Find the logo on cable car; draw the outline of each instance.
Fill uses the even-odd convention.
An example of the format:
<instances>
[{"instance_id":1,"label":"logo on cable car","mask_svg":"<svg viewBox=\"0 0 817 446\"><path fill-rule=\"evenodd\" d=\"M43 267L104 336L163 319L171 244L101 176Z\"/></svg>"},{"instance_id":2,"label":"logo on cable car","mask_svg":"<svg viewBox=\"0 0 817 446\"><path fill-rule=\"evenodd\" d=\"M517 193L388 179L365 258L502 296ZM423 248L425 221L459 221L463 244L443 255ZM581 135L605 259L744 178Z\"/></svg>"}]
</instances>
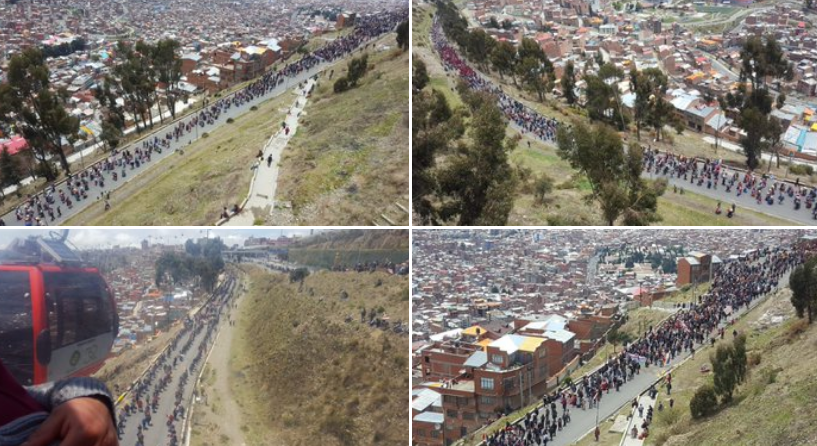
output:
<instances>
[{"instance_id":1,"label":"logo on cable car","mask_svg":"<svg viewBox=\"0 0 817 446\"><path fill-rule=\"evenodd\" d=\"M69 362L72 367L77 365L81 357L79 350L76 350L72 355Z\"/></svg>"}]
</instances>

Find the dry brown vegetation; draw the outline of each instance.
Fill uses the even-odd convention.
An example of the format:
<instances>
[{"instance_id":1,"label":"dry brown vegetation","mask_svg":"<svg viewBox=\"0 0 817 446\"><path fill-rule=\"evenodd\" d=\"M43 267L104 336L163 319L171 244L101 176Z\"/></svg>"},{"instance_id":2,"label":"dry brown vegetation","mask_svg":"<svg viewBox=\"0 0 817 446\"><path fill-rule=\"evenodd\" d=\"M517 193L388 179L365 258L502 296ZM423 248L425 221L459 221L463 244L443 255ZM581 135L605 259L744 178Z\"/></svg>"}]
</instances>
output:
<instances>
[{"instance_id":1,"label":"dry brown vegetation","mask_svg":"<svg viewBox=\"0 0 817 446\"><path fill-rule=\"evenodd\" d=\"M291 202L292 210L277 210L269 224L325 224L330 225L369 224L385 212L397 224L408 223L408 215L398 210L395 203L408 207L409 171L409 55L397 49L393 35L377 42L374 50L369 50L369 70L357 87L342 93L333 93L333 82L347 72L345 64L336 65L333 81L322 76L305 110L299 128L283 153L275 201ZM391 49L382 49L381 45L387 45Z\"/></svg>"},{"instance_id":2,"label":"dry brown vegetation","mask_svg":"<svg viewBox=\"0 0 817 446\"><path fill-rule=\"evenodd\" d=\"M343 273L323 271L308 276L302 286L290 283L287 275L253 269L250 273L250 292L242 306L239 330L233 344L233 391L242 409L242 429L248 444L325 445L405 445L408 441L408 336L378 329L360 322L360 308L373 309L393 323L407 324L409 316L408 283L406 278L379 273Z\"/></svg>"}]
</instances>

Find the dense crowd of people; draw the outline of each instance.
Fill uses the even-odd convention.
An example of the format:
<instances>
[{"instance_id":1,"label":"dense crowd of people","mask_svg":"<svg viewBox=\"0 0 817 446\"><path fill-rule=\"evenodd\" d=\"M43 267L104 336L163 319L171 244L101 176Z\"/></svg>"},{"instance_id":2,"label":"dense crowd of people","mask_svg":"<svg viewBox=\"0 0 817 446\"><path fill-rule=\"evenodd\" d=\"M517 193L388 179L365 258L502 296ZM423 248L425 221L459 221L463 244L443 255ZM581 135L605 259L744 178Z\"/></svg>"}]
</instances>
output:
<instances>
[{"instance_id":1,"label":"dense crowd of people","mask_svg":"<svg viewBox=\"0 0 817 446\"><path fill-rule=\"evenodd\" d=\"M435 17L431 32L431 36L434 47L440 56L446 71L456 73L461 79L465 81L472 90L487 92L497 97L498 105L505 117L521 129L523 134L529 133L542 140L549 141L555 140L558 121L542 115L506 94L498 87L471 68L465 60L460 57L455 48L448 43L439 20Z\"/></svg>"},{"instance_id":2,"label":"dense crowd of people","mask_svg":"<svg viewBox=\"0 0 817 446\"><path fill-rule=\"evenodd\" d=\"M114 150L104 159L79 172L69 176L64 183L50 185L43 191L35 195L29 195L26 200L15 209L14 216L17 222L26 226L45 226L55 223L62 218L65 210L74 208L78 203L91 199L104 201L106 210L110 208L110 190L127 177L129 172L149 163L164 151L182 148L181 138L199 131L203 132L221 124L220 118L232 108L241 108L265 98L287 80L297 78L324 63L329 63L345 57L357 50L363 51L370 41L386 33L392 32L400 22L408 20L408 9L359 17L352 32L329 42L325 45L276 71L270 71L237 92L213 101L205 100L201 109L182 119L163 133L159 132L123 150ZM0 219L0 225L8 224Z\"/></svg>"},{"instance_id":3,"label":"dense crowd of people","mask_svg":"<svg viewBox=\"0 0 817 446\"><path fill-rule=\"evenodd\" d=\"M342 271L340 272L352 271L361 273L366 272L384 271L390 274L407 275L409 270L409 266L408 262L397 263L389 260L372 260L374 261L358 262L352 266L344 264L335 265L332 269L334 271Z\"/></svg>"},{"instance_id":4,"label":"dense crowd of people","mask_svg":"<svg viewBox=\"0 0 817 446\"><path fill-rule=\"evenodd\" d=\"M759 205L764 204L771 206L790 206L796 211L810 212L813 219L817 221L817 190L800 185L799 179L794 183L778 180L772 175L767 175L730 169L718 160L705 160L665 153L649 148L645 150L644 163L645 172L689 181L690 186L717 190L719 187L727 193L734 195L736 199L751 200ZM482 76L467 63L447 40L440 22L435 16L431 31L431 37L435 50L439 53L445 72L452 72L467 83L471 90L487 92L497 97L498 104L506 118L520 129L523 134L529 133L544 141L553 141L559 124L555 119L545 117L504 93L499 87ZM714 211L717 215L724 214L730 218L734 216L737 209L737 203L731 203L725 210L719 202Z\"/></svg>"},{"instance_id":5,"label":"dense crowd of people","mask_svg":"<svg viewBox=\"0 0 817 446\"><path fill-rule=\"evenodd\" d=\"M231 275L213 292L211 299L193 316L186 319L183 327L175 336L167 348L129 390L124 404L119 407L117 429L121 441L130 423L136 422L136 446L146 446L145 432L152 429L161 429L161 420L157 422L154 418L161 411L162 400L169 397L170 389L174 389L172 407L169 413L165 414L164 426L167 430L167 446L176 446L180 445L181 425L186 412L185 405L185 397L190 381L203 366L203 361L213 342L221 321L226 317L231 322L230 314L235 305L234 300L237 283ZM194 355L189 363L185 363L185 356Z\"/></svg>"},{"instance_id":6,"label":"dense crowd of people","mask_svg":"<svg viewBox=\"0 0 817 446\"><path fill-rule=\"evenodd\" d=\"M726 325L741 311L749 308L754 301L776 289L780 280L792 269L817 252L816 244L810 243L792 247L762 248L740 258L724 262L713 278L709 292L698 297L698 301L675 313L655 327L650 326L642 336L626 346L624 350L595 371L558 390L544 396L542 406L530 412L516 424L508 424L502 429L484 438L486 446L547 446L571 420L571 411L593 409L610 390L618 392L624 384L640 373L643 369L654 365L665 366L685 352L694 353L696 348L708 342L714 345L717 337L723 339ZM641 426L633 426L635 436L643 438L649 431L650 409ZM663 379L667 392L671 392L671 373ZM653 386L648 392L654 399L657 392ZM642 407L636 402L635 408Z\"/></svg>"},{"instance_id":7,"label":"dense crowd of people","mask_svg":"<svg viewBox=\"0 0 817 446\"><path fill-rule=\"evenodd\" d=\"M765 204L769 206L789 206L796 211L803 210L811 213L813 219L817 220L817 190L800 185L799 178L793 183L779 180L773 175L753 173L749 171L739 171L724 164L721 160L697 159L669 153L664 153L648 148L644 153L644 170L648 173L689 182L690 187L706 188L712 190L722 189L725 193L734 195L736 200L741 198L759 205ZM733 203L727 212L727 217L734 216L737 203ZM715 210L716 215L723 212L719 203Z\"/></svg>"}]
</instances>

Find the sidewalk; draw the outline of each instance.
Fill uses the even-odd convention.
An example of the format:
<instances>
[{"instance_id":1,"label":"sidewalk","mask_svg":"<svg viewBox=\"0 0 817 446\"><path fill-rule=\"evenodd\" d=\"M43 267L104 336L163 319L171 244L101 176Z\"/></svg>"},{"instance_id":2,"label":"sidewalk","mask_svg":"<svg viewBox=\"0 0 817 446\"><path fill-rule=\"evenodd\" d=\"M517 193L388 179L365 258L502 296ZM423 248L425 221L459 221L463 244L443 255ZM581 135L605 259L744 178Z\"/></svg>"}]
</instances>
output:
<instances>
[{"instance_id":1,"label":"sidewalk","mask_svg":"<svg viewBox=\"0 0 817 446\"><path fill-rule=\"evenodd\" d=\"M300 117L308 101L307 94L315 83L314 79L310 78L303 89L298 90L296 101L290 109L285 119L286 126L290 129L288 134L282 129L273 135L263 148L263 157L254 169L254 174L249 193L240 213L231 217L222 224L228 226L252 226L255 220L254 213L255 209L272 214L275 208L275 197L279 167L283 152L289 140L296 134ZM271 156L273 160L268 167L267 160Z\"/></svg>"},{"instance_id":2,"label":"sidewalk","mask_svg":"<svg viewBox=\"0 0 817 446\"><path fill-rule=\"evenodd\" d=\"M638 402L641 407L643 407L643 416L640 416L637 408L632 411L632 415L623 436L620 446L641 446L644 444L644 440L637 437L634 440L631 435L632 428L637 427L639 436L642 432L641 425L646 419L649 407L653 407L655 400L649 397L648 393L646 393L638 398ZM654 408L653 417L657 416L656 409Z\"/></svg>"}]
</instances>

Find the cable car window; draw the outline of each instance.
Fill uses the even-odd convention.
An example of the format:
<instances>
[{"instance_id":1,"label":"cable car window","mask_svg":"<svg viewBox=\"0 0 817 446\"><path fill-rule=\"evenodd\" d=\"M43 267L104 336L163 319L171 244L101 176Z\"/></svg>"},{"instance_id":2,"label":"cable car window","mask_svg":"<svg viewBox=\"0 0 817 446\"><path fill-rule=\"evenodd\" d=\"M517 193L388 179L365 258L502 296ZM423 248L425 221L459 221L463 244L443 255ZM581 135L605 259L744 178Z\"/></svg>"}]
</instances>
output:
<instances>
[{"instance_id":1,"label":"cable car window","mask_svg":"<svg viewBox=\"0 0 817 446\"><path fill-rule=\"evenodd\" d=\"M55 273L47 272L44 276L46 295L46 304L49 310L48 315L51 336L52 350L74 344L112 331L112 313L108 293L101 278L97 274L62 272Z\"/></svg>"},{"instance_id":2,"label":"cable car window","mask_svg":"<svg viewBox=\"0 0 817 446\"><path fill-rule=\"evenodd\" d=\"M29 273L24 271L0 271L0 358L12 375L22 384L27 385L33 383L34 363L34 343L32 306Z\"/></svg>"}]
</instances>

